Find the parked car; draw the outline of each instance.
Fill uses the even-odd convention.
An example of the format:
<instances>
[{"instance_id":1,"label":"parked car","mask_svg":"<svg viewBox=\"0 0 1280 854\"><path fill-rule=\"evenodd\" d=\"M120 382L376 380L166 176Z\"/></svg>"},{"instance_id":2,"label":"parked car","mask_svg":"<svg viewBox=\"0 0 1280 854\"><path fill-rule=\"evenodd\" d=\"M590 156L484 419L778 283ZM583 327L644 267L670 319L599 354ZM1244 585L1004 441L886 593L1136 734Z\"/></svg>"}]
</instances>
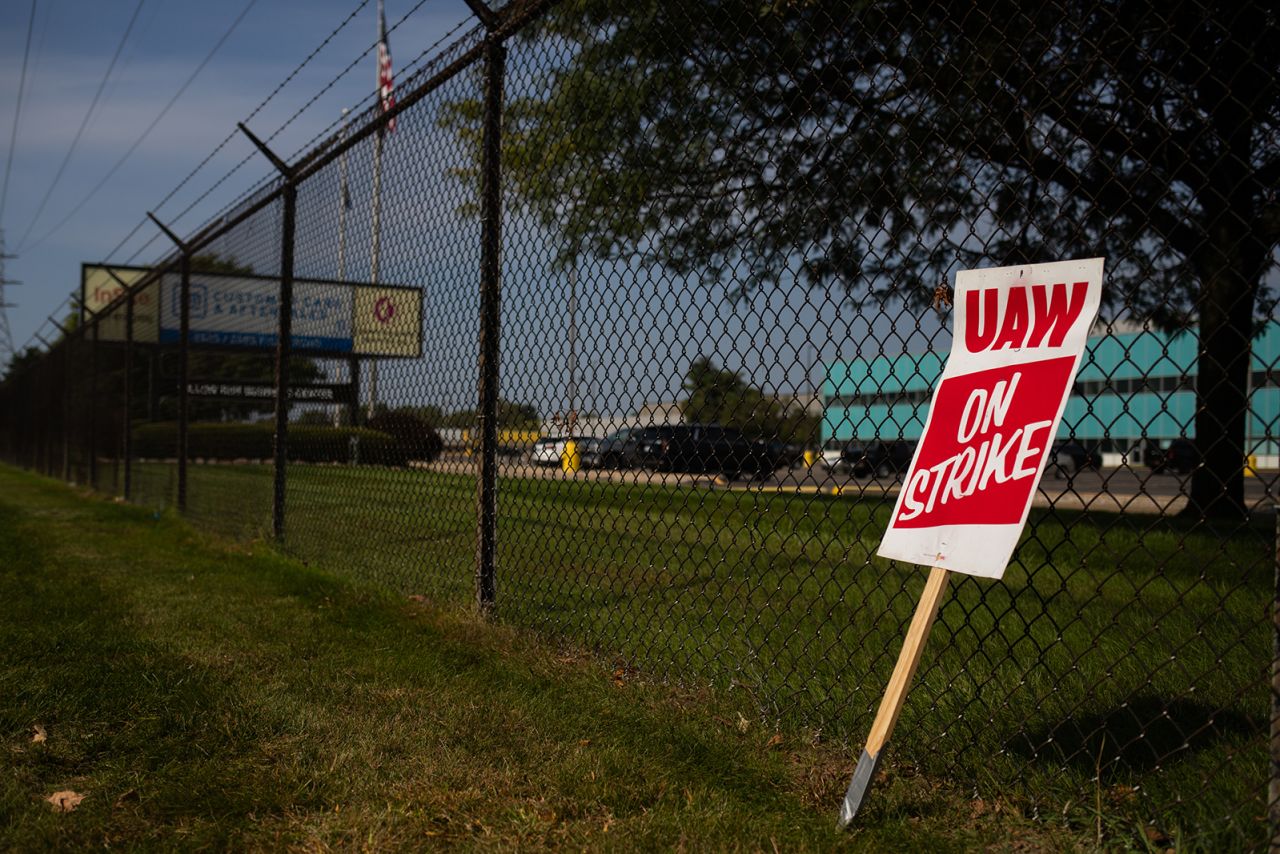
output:
<instances>
[{"instance_id":1,"label":"parked car","mask_svg":"<svg viewBox=\"0 0 1280 854\"><path fill-rule=\"evenodd\" d=\"M1079 471L1094 470L1100 468L1100 454L1072 440L1061 440L1051 445L1049 461L1046 466L1046 473L1054 477L1073 478Z\"/></svg>"},{"instance_id":2,"label":"parked car","mask_svg":"<svg viewBox=\"0 0 1280 854\"><path fill-rule=\"evenodd\" d=\"M793 468L803 465L805 460L805 446L798 444L788 443L777 440L770 440L765 443L769 457L775 461L771 471L784 467Z\"/></svg>"},{"instance_id":3,"label":"parked car","mask_svg":"<svg viewBox=\"0 0 1280 854\"><path fill-rule=\"evenodd\" d=\"M545 437L535 442L530 453L530 462L536 465L549 466L560 466L568 442L572 440L577 444L580 460L584 452L584 448L588 448L588 443L595 441L591 437L577 436L570 437Z\"/></svg>"},{"instance_id":4,"label":"parked car","mask_svg":"<svg viewBox=\"0 0 1280 854\"><path fill-rule=\"evenodd\" d=\"M841 462L843 458L845 449L848 443L847 440L833 438L826 441L823 445L821 451L821 459L823 464L829 469L835 470L841 467Z\"/></svg>"},{"instance_id":5,"label":"parked car","mask_svg":"<svg viewBox=\"0 0 1280 854\"><path fill-rule=\"evenodd\" d=\"M661 471L709 473L720 473L732 478L747 474L763 476L775 470L781 462L766 442L746 438L739 431L713 424L660 425L641 428L635 436L636 447L634 461L636 465Z\"/></svg>"},{"instance_id":6,"label":"parked car","mask_svg":"<svg viewBox=\"0 0 1280 854\"><path fill-rule=\"evenodd\" d=\"M865 445L851 444L846 447L843 456L843 466L855 476L900 477L907 471L914 455L917 443L913 441L903 440L885 442L877 441Z\"/></svg>"},{"instance_id":7,"label":"parked car","mask_svg":"<svg viewBox=\"0 0 1280 854\"><path fill-rule=\"evenodd\" d=\"M636 438L641 428L621 428L600 441L596 453L598 458L594 465L604 468L612 468L623 469L632 467L634 463L636 444Z\"/></svg>"},{"instance_id":8,"label":"parked car","mask_svg":"<svg viewBox=\"0 0 1280 854\"><path fill-rule=\"evenodd\" d=\"M602 468L602 461L601 450L604 440L596 437L584 437L576 444L581 466L585 468Z\"/></svg>"},{"instance_id":9,"label":"parked car","mask_svg":"<svg viewBox=\"0 0 1280 854\"><path fill-rule=\"evenodd\" d=\"M1194 442L1188 439L1181 438L1172 440L1165 449L1155 451L1149 454L1148 463L1153 473L1161 473L1166 472L1187 475L1200 465L1201 460L1199 451Z\"/></svg>"}]
</instances>

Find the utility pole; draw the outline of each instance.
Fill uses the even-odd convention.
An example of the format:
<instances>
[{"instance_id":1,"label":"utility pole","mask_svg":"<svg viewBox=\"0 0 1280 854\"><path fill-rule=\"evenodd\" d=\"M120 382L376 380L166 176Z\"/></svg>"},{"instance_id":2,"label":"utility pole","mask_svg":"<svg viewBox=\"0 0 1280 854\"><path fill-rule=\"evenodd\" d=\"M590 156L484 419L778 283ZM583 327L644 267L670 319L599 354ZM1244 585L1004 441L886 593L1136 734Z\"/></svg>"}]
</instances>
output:
<instances>
[{"instance_id":1,"label":"utility pole","mask_svg":"<svg viewBox=\"0 0 1280 854\"><path fill-rule=\"evenodd\" d=\"M568 298L568 371L566 429L567 436L573 434L578 418L578 385L577 381L578 367L577 340L577 301L578 279L577 260L575 255L574 261L568 272L569 293Z\"/></svg>"}]
</instances>

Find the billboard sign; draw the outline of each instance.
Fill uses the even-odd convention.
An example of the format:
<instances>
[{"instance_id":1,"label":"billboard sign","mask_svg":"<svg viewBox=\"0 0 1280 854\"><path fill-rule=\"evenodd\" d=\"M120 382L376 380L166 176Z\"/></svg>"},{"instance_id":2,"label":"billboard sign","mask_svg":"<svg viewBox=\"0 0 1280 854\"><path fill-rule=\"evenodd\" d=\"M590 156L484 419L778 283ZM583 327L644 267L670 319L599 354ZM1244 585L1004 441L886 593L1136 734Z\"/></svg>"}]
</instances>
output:
<instances>
[{"instance_id":1,"label":"billboard sign","mask_svg":"<svg viewBox=\"0 0 1280 854\"><path fill-rule=\"evenodd\" d=\"M955 316L951 353L934 393L923 432L877 555L984 577L1001 578L1019 538L1060 422L1100 303L1104 258L966 271L958 273L954 298Z\"/></svg>"},{"instance_id":2,"label":"billboard sign","mask_svg":"<svg viewBox=\"0 0 1280 854\"><path fill-rule=\"evenodd\" d=\"M319 355L389 357L420 357L422 350L422 292L420 288L295 279L293 286L292 348L298 352ZM237 274L195 272L190 274L190 343L199 347L254 349L272 349L276 346L279 317L279 279ZM181 337L181 277L176 272L161 276L162 304L159 321L159 341L163 344L177 344Z\"/></svg>"},{"instance_id":3,"label":"billboard sign","mask_svg":"<svg viewBox=\"0 0 1280 854\"><path fill-rule=\"evenodd\" d=\"M420 290L412 289L361 285L354 291L353 352L359 354L409 357L419 357L422 353L422 299Z\"/></svg>"},{"instance_id":4,"label":"billboard sign","mask_svg":"<svg viewBox=\"0 0 1280 854\"><path fill-rule=\"evenodd\" d=\"M190 343L196 346L272 349L276 346L279 317L279 280L244 276L192 272L190 276ZM344 353L351 352L351 286L295 280L293 288L292 346L298 350ZM174 344L180 341L181 299L181 279L179 274L167 274L162 278L163 300L160 329L160 343Z\"/></svg>"},{"instance_id":5,"label":"billboard sign","mask_svg":"<svg viewBox=\"0 0 1280 854\"><path fill-rule=\"evenodd\" d=\"M150 268L113 265L82 264L81 303L84 320L99 317L99 341L123 342L127 340L126 309L123 304L118 305L108 314L98 317L115 300L125 293L126 286L132 287L150 272ZM140 343L155 343L157 339L159 300L155 286L148 286L134 294L134 341Z\"/></svg>"}]
</instances>

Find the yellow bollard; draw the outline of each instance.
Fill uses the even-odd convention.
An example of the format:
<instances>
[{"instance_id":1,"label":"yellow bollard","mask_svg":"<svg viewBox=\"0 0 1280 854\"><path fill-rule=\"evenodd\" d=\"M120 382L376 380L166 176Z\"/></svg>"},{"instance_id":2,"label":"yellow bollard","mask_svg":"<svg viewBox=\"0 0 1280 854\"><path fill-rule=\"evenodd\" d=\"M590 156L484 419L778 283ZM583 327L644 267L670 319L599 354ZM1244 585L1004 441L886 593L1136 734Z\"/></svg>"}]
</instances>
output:
<instances>
[{"instance_id":1,"label":"yellow bollard","mask_svg":"<svg viewBox=\"0 0 1280 854\"><path fill-rule=\"evenodd\" d=\"M581 467L581 459L575 440L567 441L561 458L562 470L567 473L573 473L579 471Z\"/></svg>"},{"instance_id":2,"label":"yellow bollard","mask_svg":"<svg viewBox=\"0 0 1280 854\"><path fill-rule=\"evenodd\" d=\"M803 457L805 467L811 469L817 464L818 458L818 453L811 449L805 449Z\"/></svg>"},{"instance_id":3,"label":"yellow bollard","mask_svg":"<svg viewBox=\"0 0 1280 854\"><path fill-rule=\"evenodd\" d=\"M1257 456L1252 454L1248 455L1244 469L1244 477L1257 477Z\"/></svg>"}]
</instances>

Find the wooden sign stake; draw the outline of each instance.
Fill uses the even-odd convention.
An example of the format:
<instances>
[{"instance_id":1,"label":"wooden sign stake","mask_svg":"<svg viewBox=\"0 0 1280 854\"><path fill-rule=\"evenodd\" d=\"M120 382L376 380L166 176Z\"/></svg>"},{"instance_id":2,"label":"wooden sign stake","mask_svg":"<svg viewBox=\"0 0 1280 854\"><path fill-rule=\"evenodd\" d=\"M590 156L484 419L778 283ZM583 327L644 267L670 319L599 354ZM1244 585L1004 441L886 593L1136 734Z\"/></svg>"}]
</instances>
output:
<instances>
[{"instance_id":1,"label":"wooden sign stake","mask_svg":"<svg viewBox=\"0 0 1280 854\"><path fill-rule=\"evenodd\" d=\"M906 637L843 802L838 821L838 827L843 830L849 827L863 802L874 776L879 760L896 724L948 582L948 570L933 566L911 622Z\"/></svg>"}]
</instances>

